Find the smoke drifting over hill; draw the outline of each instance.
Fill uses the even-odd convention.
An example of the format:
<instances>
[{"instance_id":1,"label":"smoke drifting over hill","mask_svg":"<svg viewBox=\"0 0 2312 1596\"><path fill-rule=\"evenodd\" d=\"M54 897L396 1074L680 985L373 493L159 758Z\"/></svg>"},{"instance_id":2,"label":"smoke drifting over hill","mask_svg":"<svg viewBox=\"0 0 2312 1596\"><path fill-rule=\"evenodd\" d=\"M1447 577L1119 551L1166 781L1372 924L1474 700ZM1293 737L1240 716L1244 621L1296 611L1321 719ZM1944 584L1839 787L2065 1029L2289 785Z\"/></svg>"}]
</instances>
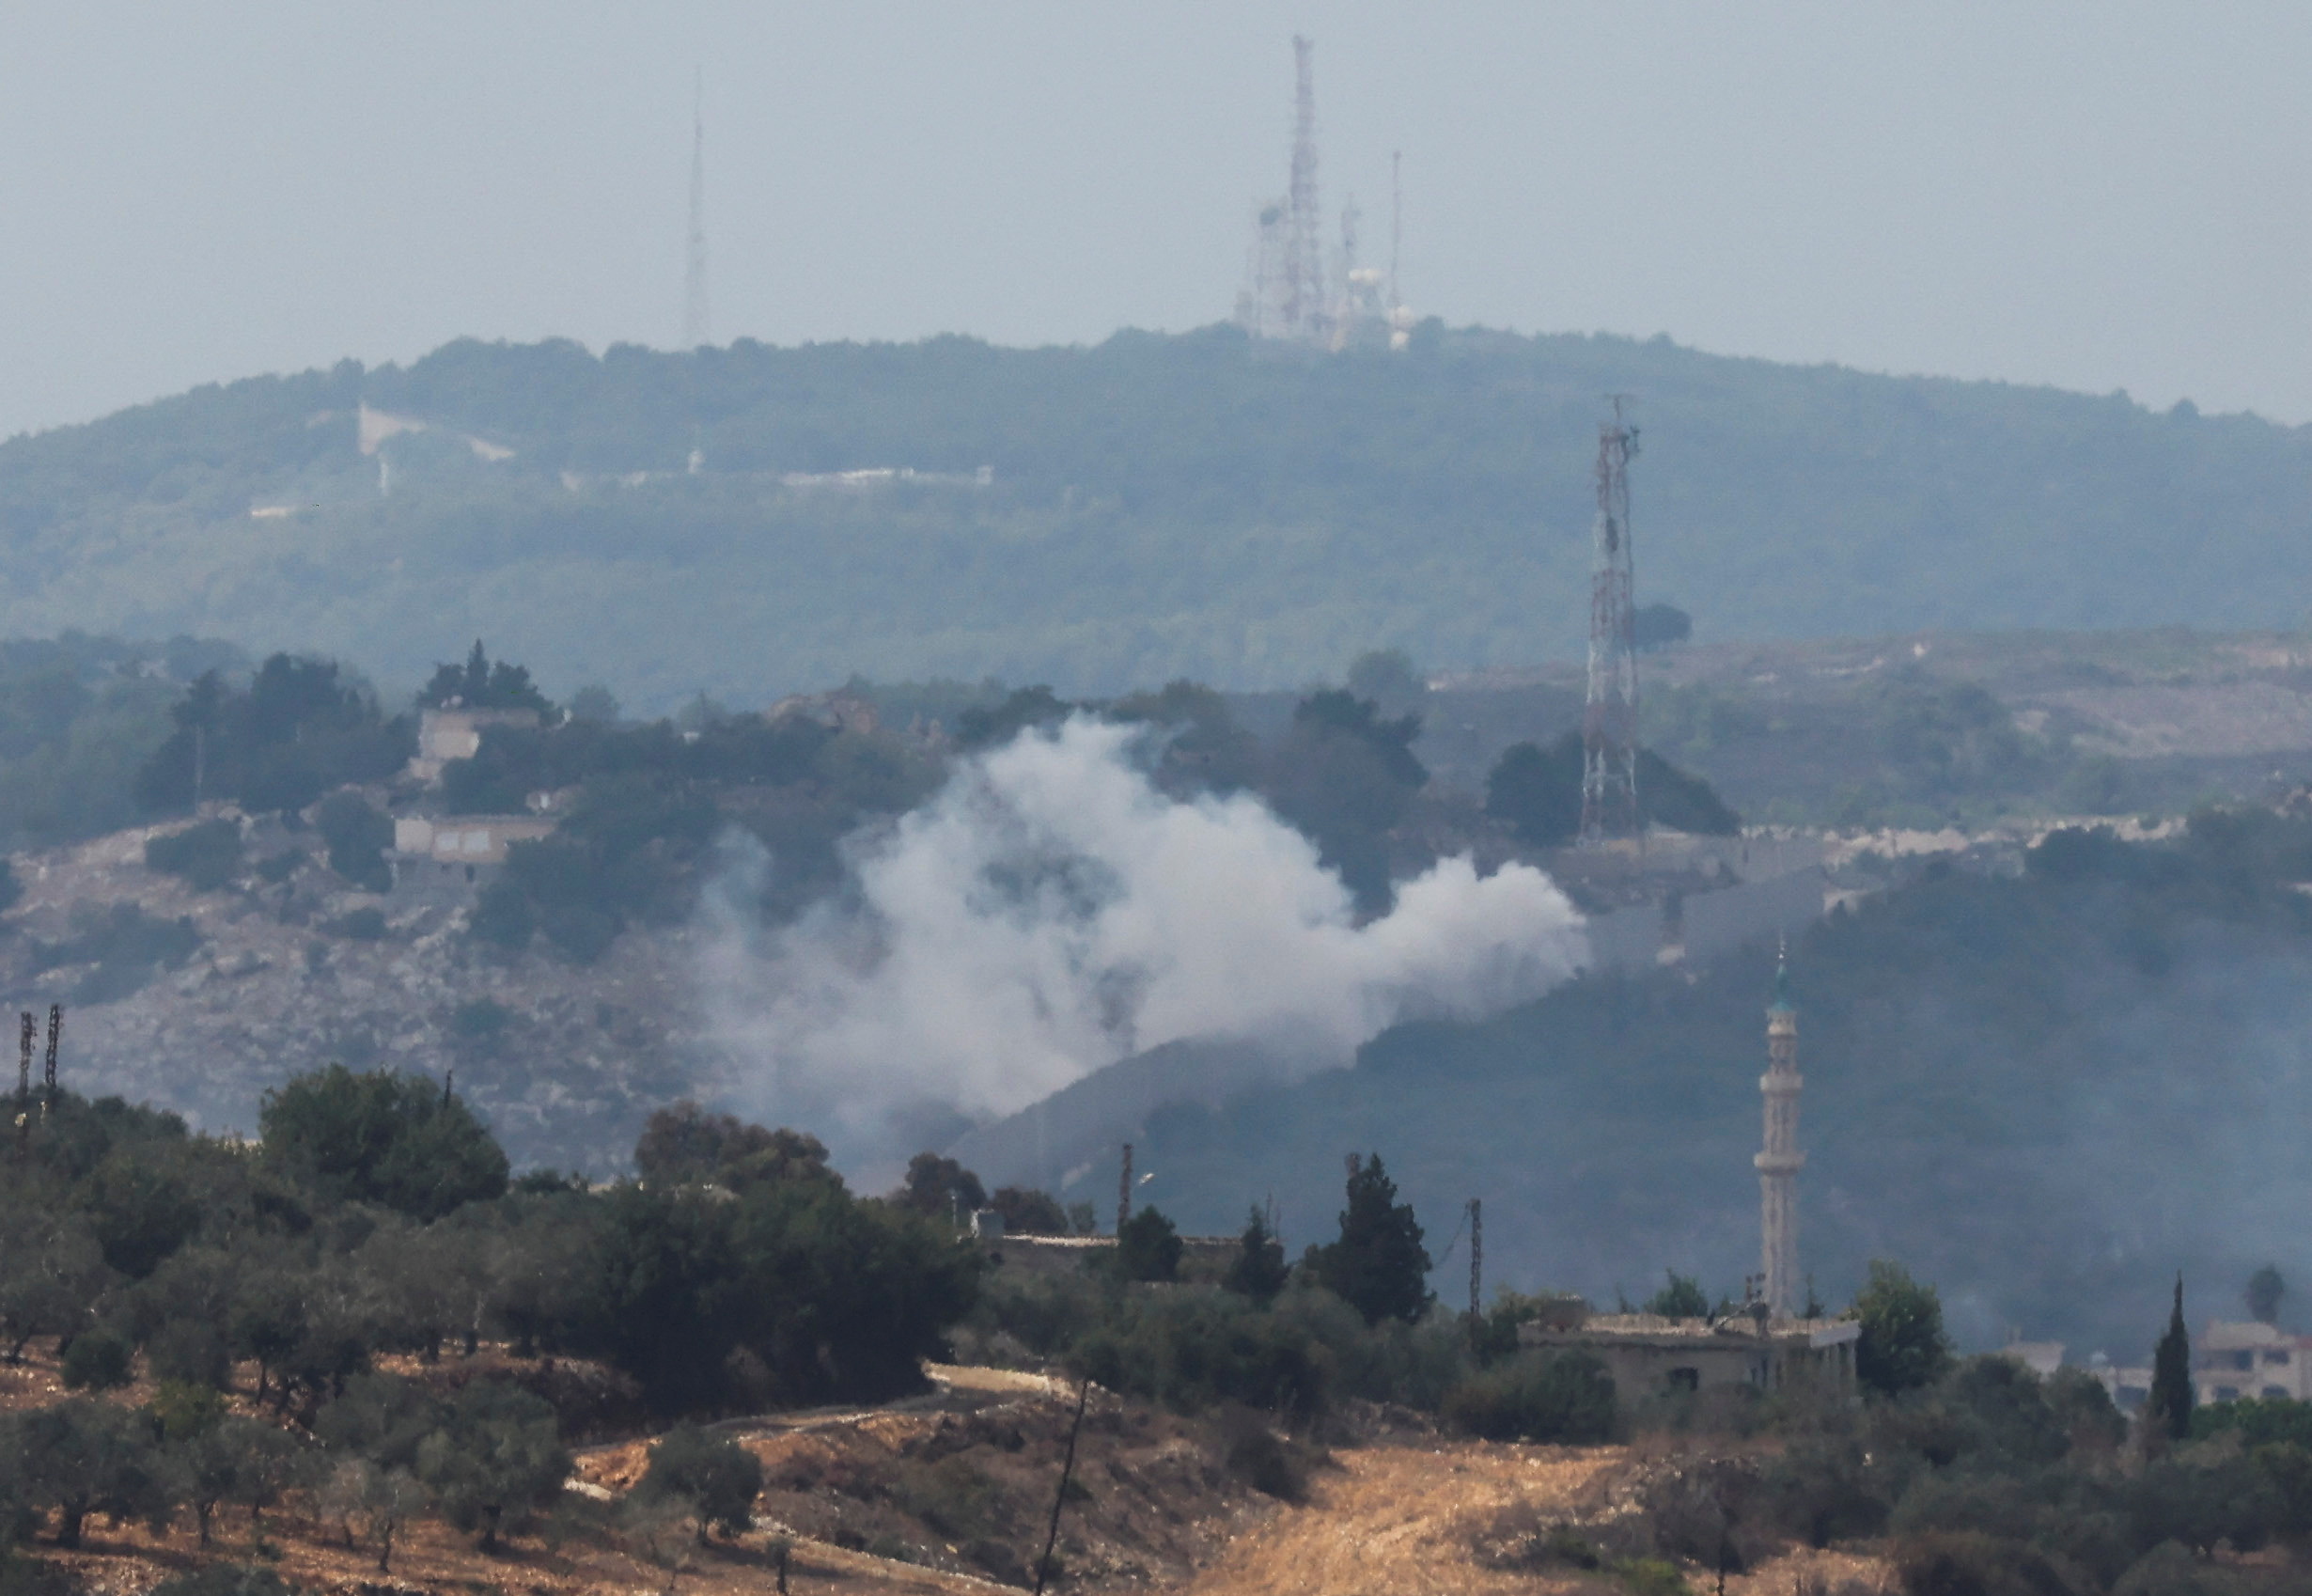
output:
<instances>
[{"instance_id":1,"label":"smoke drifting over hill","mask_svg":"<svg viewBox=\"0 0 2312 1596\"><path fill-rule=\"evenodd\" d=\"M782 931L759 931L747 906L776 861L745 841L708 899L703 987L712 1024L733 1061L732 1095L761 1118L833 1132L851 1159L890 1157L941 1108L975 1119L1008 1114L1126 1055L1192 1035L1264 1041L1320 1067L1347 1062L1357 1044L1401 1018L1429 1014L1476 1019L1535 996L1570 976L1587 951L1579 915L1539 870L1513 865L1481 880L1468 859L1447 859L1400 888L1392 913L1358 926L1348 892L1303 837L1248 795L1179 802L1155 790L1133 762L1134 730L1079 716L1053 734L1032 733L961 766L942 794L885 833L853 839L851 889Z\"/></svg>"}]
</instances>

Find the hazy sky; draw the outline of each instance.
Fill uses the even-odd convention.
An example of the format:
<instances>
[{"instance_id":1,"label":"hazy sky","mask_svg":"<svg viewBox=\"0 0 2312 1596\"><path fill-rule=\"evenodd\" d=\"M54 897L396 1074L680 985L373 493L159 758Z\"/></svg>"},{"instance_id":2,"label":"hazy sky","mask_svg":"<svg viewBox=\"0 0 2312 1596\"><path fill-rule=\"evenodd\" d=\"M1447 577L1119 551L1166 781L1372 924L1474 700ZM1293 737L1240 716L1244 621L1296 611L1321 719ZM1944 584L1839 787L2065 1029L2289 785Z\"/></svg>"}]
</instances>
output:
<instances>
[{"instance_id":1,"label":"hazy sky","mask_svg":"<svg viewBox=\"0 0 2312 1596\"><path fill-rule=\"evenodd\" d=\"M0 434L86 417L205 381L336 361L408 359L455 336L673 343L680 329L693 70L705 70L714 334L780 342L964 331L1007 342L1094 341L1121 325L1184 329L1226 316L1242 276L1253 202L1284 185L1295 29L1315 37L1324 199L1363 204L1368 259L1386 249L1389 151L1403 150L1405 296L1453 323L1669 335L1710 351L2040 383L2311 421L2312 7L2214 5L1266 4L316 4L15 6L0 38Z\"/></svg>"}]
</instances>

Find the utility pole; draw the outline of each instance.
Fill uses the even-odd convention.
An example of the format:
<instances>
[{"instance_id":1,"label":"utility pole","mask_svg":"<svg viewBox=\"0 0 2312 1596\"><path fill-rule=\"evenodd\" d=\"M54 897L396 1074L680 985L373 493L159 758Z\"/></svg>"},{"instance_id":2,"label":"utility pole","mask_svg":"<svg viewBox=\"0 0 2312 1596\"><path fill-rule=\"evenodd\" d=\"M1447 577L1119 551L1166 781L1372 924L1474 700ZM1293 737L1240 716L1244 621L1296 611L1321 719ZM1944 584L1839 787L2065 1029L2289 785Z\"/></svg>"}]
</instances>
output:
<instances>
[{"instance_id":1,"label":"utility pole","mask_svg":"<svg viewBox=\"0 0 2312 1596\"><path fill-rule=\"evenodd\" d=\"M704 224L703 110L703 69L699 70L695 87L694 149L689 193L689 217L682 347L687 352L711 343L707 271L707 243Z\"/></svg>"},{"instance_id":2,"label":"utility pole","mask_svg":"<svg viewBox=\"0 0 2312 1596\"><path fill-rule=\"evenodd\" d=\"M1614 395L1612 420L1601 424L1595 483L1598 509L1594 528L1593 578L1586 710L1583 728L1584 768L1580 840L1586 847L1641 834L1636 780L1637 689L1633 629L1633 580L1627 465L1637 451L1637 430L1623 423L1624 395Z\"/></svg>"},{"instance_id":3,"label":"utility pole","mask_svg":"<svg viewBox=\"0 0 2312 1596\"><path fill-rule=\"evenodd\" d=\"M61 1005L52 1005L49 1011L45 1057L45 1100L43 1115L53 1113L56 1102L58 1056L63 1011Z\"/></svg>"},{"instance_id":4,"label":"utility pole","mask_svg":"<svg viewBox=\"0 0 2312 1596\"><path fill-rule=\"evenodd\" d=\"M1474 1197L1467 1202L1471 1243L1470 1259L1470 1334L1473 1346L1478 1341L1481 1327L1482 1239L1481 1199Z\"/></svg>"},{"instance_id":5,"label":"utility pole","mask_svg":"<svg viewBox=\"0 0 2312 1596\"><path fill-rule=\"evenodd\" d=\"M17 1098L17 1120L20 1152L28 1145L31 1126L31 1069L38 1026L35 1014L28 1009L20 1014L20 1075Z\"/></svg>"}]
</instances>

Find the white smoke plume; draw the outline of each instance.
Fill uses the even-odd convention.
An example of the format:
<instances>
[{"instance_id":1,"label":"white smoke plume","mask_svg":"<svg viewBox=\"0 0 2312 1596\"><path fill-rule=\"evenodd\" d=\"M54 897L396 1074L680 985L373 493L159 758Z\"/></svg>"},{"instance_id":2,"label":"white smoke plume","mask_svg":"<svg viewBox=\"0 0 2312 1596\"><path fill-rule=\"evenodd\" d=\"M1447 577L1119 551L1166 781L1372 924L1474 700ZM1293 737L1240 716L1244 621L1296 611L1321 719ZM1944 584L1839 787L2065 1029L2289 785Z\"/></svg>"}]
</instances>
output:
<instances>
[{"instance_id":1,"label":"white smoke plume","mask_svg":"<svg viewBox=\"0 0 2312 1596\"><path fill-rule=\"evenodd\" d=\"M1392 913L1357 926L1350 895L1307 840L1247 794L1180 802L1157 790L1133 760L1138 730L1080 716L963 763L935 799L878 836L852 839L853 890L780 932L760 931L743 907L774 862L750 838L710 902L703 984L711 1024L731 1056L730 1095L768 1120L805 1125L848 1144L875 1140L892 1114L941 1103L976 1120L1009 1114L1126 1055L1190 1037L1262 1041L1319 1064L1347 1064L1358 1044L1398 1020L1425 1014L1476 1018L1535 996L1570 976L1587 955L1580 916L1541 871L1512 864L1481 880L1467 858L1446 859L1399 888Z\"/></svg>"}]
</instances>

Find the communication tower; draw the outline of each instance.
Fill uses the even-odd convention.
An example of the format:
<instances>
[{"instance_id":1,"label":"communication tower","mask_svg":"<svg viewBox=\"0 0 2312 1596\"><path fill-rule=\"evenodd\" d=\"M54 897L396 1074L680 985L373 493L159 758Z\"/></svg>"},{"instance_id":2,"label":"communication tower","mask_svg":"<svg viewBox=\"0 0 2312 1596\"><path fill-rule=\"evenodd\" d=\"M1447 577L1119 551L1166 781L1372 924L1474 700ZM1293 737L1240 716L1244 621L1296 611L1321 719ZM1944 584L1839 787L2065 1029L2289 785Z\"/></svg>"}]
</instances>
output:
<instances>
[{"instance_id":1,"label":"communication tower","mask_svg":"<svg viewBox=\"0 0 2312 1596\"><path fill-rule=\"evenodd\" d=\"M1622 409L1626 396L1610 396L1614 417L1601 424L1595 482L1597 501L1586 713L1583 728L1584 767L1580 839L1585 846L1640 835L1636 775L1637 688L1633 628L1633 580L1627 464L1637 452L1638 430L1624 423Z\"/></svg>"},{"instance_id":2,"label":"communication tower","mask_svg":"<svg viewBox=\"0 0 2312 1596\"><path fill-rule=\"evenodd\" d=\"M1313 40L1298 34L1292 39L1296 66L1295 122L1287 202L1282 317L1286 336L1314 340L1323 337L1328 324L1322 259L1322 218L1319 196L1313 83Z\"/></svg>"}]
</instances>

